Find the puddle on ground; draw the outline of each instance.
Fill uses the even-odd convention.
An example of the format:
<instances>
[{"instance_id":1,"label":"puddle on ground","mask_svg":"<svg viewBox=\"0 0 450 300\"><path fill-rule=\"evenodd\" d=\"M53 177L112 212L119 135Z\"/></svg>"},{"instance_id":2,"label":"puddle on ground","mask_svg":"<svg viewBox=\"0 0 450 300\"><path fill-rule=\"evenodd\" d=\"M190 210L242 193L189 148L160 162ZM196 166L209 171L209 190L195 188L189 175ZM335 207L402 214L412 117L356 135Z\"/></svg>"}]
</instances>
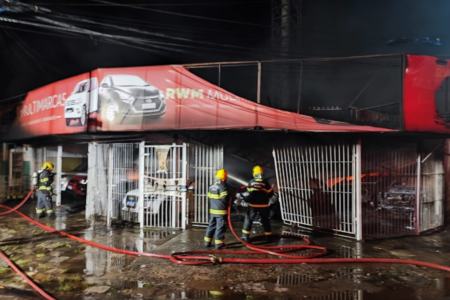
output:
<instances>
[{"instance_id":1,"label":"puddle on ground","mask_svg":"<svg viewBox=\"0 0 450 300\"><path fill-rule=\"evenodd\" d=\"M142 273L148 272L146 265L136 267L135 274L125 272L136 262L136 257L114 253L78 243L54 234L47 233L21 219L9 216L0 220L1 231L0 238L4 241L0 245L30 277L60 300L71 299L79 300L128 299L197 299L250 300L277 299L370 300L374 299L393 300L408 300L443 299L450 296L450 279L444 276L422 277L419 268L399 272L397 268L392 272L391 266L355 267L329 266L310 273L290 272L291 266L286 266L283 275L273 275L262 281L244 281L246 272L242 272L244 278L228 274L221 282L216 282L204 275L205 281L195 281L185 276L182 268L191 268L179 266L173 270L187 282L172 282L152 280L152 274L147 274L147 281L134 280ZM41 219L42 223L98 243L120 249L142 252L150 252L180 232L171 230L144 230L131 226L107 228L102 223L85 221L83 214L69 214L67 210L57 208L56 220ZM339 240L328 237L319 242L330 242L333 250L327 257L360 257L367 252L363 244ZM187 250L194 245L193 240L198 240L201 246L203 231L190 231L176 243L171 244L169 249ZM382 245L384 251L390 255L408 250L409 246L400 245L401 241L385 241ZM425 246L434 251L439 247L445 248L448 244L442 237L425 237ZM9 270L4 270L0 265L0 282L7 284L17 284L21 280ZM32 292L14 290L8 288L3 291L26 300ZM88 295L83 292L96 287L105 287L106 291L99 294ZM287 230L283 233L295 234L315 240L310 234ZM222 266L196 267L197 272L214 268L221 270ZM33 205L28 205L24 212L33 216ZM275 242L287 245L294 241L282 240ZM260 272L257 265L247 272ZM236 265L238 273L245 269L240 265ZM262 229L255 226L254 235Z\"/></svg>"}]
</instances>

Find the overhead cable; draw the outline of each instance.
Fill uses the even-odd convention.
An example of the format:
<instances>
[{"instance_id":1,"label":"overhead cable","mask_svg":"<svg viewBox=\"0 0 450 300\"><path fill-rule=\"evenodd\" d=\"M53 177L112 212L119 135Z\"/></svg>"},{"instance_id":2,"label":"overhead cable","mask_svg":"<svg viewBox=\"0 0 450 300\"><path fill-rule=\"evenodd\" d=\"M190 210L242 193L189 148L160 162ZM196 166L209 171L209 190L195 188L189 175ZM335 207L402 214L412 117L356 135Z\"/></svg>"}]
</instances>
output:
<instances>
[{"instance_id":1,"label":"overhead cable","mask_svg":"<svg viewBox=\"0 0 450 300\"><path fill-rule=\"evenodd\" d=\"M116 3L107 1L99 0L92 0L93 2L97 2L112 5L110 6L115 6L126 7L135 9L152 11L165 14L177 15L178 16L193 18L208 20L223 22L236 24L241 25L255 26L256 27L270 28L270 26L245 22L235 21L223 19L214 18L194 15L174 12L156 9L127 4Z\"/></svg>"},{"instance_id":2,"label":"overhead cable","mask_svg":"<svg viewBox=\"0 0 450 300\"><path fill-rule=\"evenodd\" d=\"M234 2L213 2L191 3L150 3L152 4L146 3L129 3L129 5L142 6L142 7L149 6L160 6L158 7L165 6L203 6L226 5L232 5L253 4L270 3L270 1L238 1ZM35 5L47 5L70 6L109 6L109 4L93 3L63 3L65 2L59 3L43 2L41 3L32 3Z\"/></svg>"}]
</instances>

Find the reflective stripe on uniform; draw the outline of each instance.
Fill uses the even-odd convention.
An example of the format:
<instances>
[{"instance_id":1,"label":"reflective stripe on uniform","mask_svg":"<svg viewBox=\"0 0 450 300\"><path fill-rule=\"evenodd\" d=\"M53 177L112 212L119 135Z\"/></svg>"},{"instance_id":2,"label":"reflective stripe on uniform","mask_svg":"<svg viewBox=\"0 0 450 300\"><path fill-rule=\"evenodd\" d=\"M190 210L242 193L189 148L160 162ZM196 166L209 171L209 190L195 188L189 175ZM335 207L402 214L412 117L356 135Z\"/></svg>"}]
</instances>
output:
<instances>
[{"instance_id":1,"label":"reflective stripe on uniform","mask_svg":"<svg viewBox=\"0 0 450 300\"><path fill-rule=\"evenodd\" d=\"M52 209L49 210L47 210L47 214L48 212L49 214L54 212L53 211Z\"/></svg>"},{"instance_id":2,"label":"reflective stripe on uniform","mask_svg":"<svg viewBox=\"0 0 450 300\"><path fill-rule=\"evenodd\" d=\"M248 191L251 192L258 191L262 191L266 193L268 193L272 192L273 188L270 188L269 190L261 188L248 188Z\"/></svg>"},{"instance_id":3,"label":"reflective stripe on uniform","mask_svg":"<svg viewBox=\"0 0 450 300\"><path fill-rule=\"evenodd\" d=\"M209 238L205 236L204 239L204 241L209 242L211 242L211 238Z\"/></svg>"},{"instance_id":4,"label":"reflective stripe on uniform","mask_svg":"<svg viewBox=\"0 0 450 300\"><path fill-rule=\"evenodd\" d=\"M225 215L229 212L226 210L220 210L210 209L210 211L208 211L212 214L223 215Z\"/></svg>"},{"instance_id":5,"label":"reflective stripe on uniform","mask_svg":"<svg viewBox=\"0 0 450 300\"><path fill-rule=\"evenodd\" d=\"M267 193L268 193L272 192L273 188L271 186L271 188L267 190L265 189L261 189L264 191Z\"/></svg>"},{"instance_id":6,"label":"reflective stripe on uniform","mask_svg":"<svg viewBox=\"0 0 450 300\"><path fill-rule=\"evenodd\" d=\"M218 244L223 244L224 242L224 240L215 240L215 244L217 245Z\"/></svg>"},{"instance_id":7,"label":"reflective stripe on uniform","mask_svg":"<svg viewBox=\"0 0 450 300\"><path fill-rule=\"evenodd\" d=\"M36 213L38 213L39 214L44 212L46 210L44 209L37 209L36 207Z\"/></svg>"},{"instance_id":8,"label":"reflective stripe on uniform","mask_svg":"<svg viewBox=\"0 0 450 300\"><path fill-rule=\"evenodd\" d=\"M258 208L269 207L269 204L247 204L251 207L255 207Z\"/></svg>"},{"instance_id":9,"label":"reflective stripe on uniform","mask_svg":"<svg viewBox=\"0 0 450 300\"><path fill-rule=\"evenodd\" d=\"M48 190L48 191L52 189L52 187L50 186L46 187L48 186L41 186L40 185L39 190Z\"/></svg>"},{"instance_id":10,"label":"reflective stripe on uniform","mask_svg":"<svg viewBox=\"0 0 450 300\"><path fill-rule=\"evenodd\" d=\"M243 229L242 232L245 234L250 234L251 232Z\"/></svg>"},{"instance_id":11,"label":"reflective stripe on uniform","mask_svg":"<svg viewBox=\"0 0 450 300\"><path fill-rule=\"evenodd\" d=\"M38 180L42 183L50 181L49 180L49 179L47 176L46 178L42 178Z\"/></svg>"},{"instance_id":12,"label":"reflective stripe on uniform","mask_svg":"<svg viewBox=\"0 0 450 300\"><path fill-rule=\"evenodd\" d=\"M220 197L223 197L228 195L227 191L222 192L220 193Z\"/></svg>"},{"instance_id":13,"label":"reflective stripe on uniform","mask_svg":"<svg viewBox=\"0 0 450 300\"><path fill-rule=\"evenodd\" d=\"M217 194L208 193L208 197L212 199L219 199L217 200L221 199L221 196Z\"/></svg>"}]
</instances>

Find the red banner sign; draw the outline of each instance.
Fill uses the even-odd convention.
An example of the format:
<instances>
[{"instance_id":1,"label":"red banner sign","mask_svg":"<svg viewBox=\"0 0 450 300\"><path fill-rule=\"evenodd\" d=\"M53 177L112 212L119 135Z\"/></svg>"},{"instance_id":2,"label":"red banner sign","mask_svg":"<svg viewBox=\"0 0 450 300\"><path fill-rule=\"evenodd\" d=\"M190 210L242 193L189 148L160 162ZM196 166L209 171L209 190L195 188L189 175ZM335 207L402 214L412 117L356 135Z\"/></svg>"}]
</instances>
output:
<instances>
[{"instance_id":1,"label":"red banner sign","mask_svg":"<svg viewBox=\"0 0 450 300\"><path fill-rule=\"evenodd\" d=\"M21 108L12 133L21 137L30 137L54 134L63 134L83 132L87 131L86 112L82 106L76 104L89 102L89 89L88 85L90 77L88 72L77 76L53 83L38 89L29 92Z\"/></svg>"},{"instance_id":2,"label":"red banner sign","mask_svg":"<svg viewBox=\"0 0 450 300\"><path fill-rule=\"evenodd\" d=\"M404 110L404 119L405 131L422 132L450 133L450 61L428 56L408 55L408 65L405 71Z\"/></svg>"},{"instance_id":3,"label":"red banner sign","mask_svg":"<svg viewBox=\"0 0 450 300\"><path fill-rule=\"evenodd\" d=\"M360 126L339 122L323 120L317 120L311 117L263 106L237 96L194 75L182 66L157 66L153 67L121 68L115 69L99 69L91 73L92 77L98 79L99 84L97 104L93 105L98 113L95 117L97 121L96 130L103 131L177 130L182 129L251 129L258 127L268 130L323 131L391 131L387 129L366 126Z\"/></svg>"},{"instance_id":4,"label":"red banner sign","mask_svg":"<svg viewBox=\"0 0 450 300\"><path fill-rule=\"evenodd\" d=\"M325 132L380 132L392 130L374 127L353 125L347 123L324 120L263 106L237 96L194 75L182 66L156 66L131 68L101 69L57 82L33 91L28 94L12 132L15 138L19 138L46 135L86 132L105 131L145 131L199 129L246 129L285 130Z\"/></svg>"}]
</instances>

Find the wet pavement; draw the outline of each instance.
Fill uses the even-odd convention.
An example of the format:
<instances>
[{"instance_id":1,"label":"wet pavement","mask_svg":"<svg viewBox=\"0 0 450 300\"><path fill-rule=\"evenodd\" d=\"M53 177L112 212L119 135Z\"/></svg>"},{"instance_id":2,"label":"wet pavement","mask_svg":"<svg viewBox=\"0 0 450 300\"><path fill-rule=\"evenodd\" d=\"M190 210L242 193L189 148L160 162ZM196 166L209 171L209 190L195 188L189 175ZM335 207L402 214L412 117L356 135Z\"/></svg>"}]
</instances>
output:
<instances>
[{"instance_id":1,"label":"wet pavement","mask_svg":"<svg viewBox=\"0 0 450 300\"><path fill-rule=\"evenodd\" d=\"M413 266L399 265L336 264L322 265L256 265L233 264L223 265L189 266L178 265L166 260L156 258L127 256L102 250L44 231L15 214L0 216L0 248L24 271L38 284L57 299L234 299L337 299L343 300L392 299L450 299L450 273ZM101 220L87 221L84 217L83 204L66 200L64 205L56 209L57 219L39 219L41 223L86 239L120 249L167 254L174 252L203 249L204 228L193 228L185 231L173 230L142 230L131 224L120 224L108 230ZM288 233L308 237L314 244L327 247L329 251L328 258L374 257L414 259L446 265L450 265L450 232L444 230L423 236L371 241L358 243L348 239L303 231L279 224L274 224L273 233ZM38 297L25 282L4 263L0 261L0 299L34 299ZM230 244L230 250L239 250L243 247L227 231L226 242ZM34 218L34 202L30 200L20 211ZM272 244L298 243L298 241L280 240ZM260 226L254 225L253 235L262 233ZM240 229L242 224L234 221L235 228ZM267 257L265 254L251 257ZM5 203L11 206L15 203Z\"/></svg>"}]
</instances>

